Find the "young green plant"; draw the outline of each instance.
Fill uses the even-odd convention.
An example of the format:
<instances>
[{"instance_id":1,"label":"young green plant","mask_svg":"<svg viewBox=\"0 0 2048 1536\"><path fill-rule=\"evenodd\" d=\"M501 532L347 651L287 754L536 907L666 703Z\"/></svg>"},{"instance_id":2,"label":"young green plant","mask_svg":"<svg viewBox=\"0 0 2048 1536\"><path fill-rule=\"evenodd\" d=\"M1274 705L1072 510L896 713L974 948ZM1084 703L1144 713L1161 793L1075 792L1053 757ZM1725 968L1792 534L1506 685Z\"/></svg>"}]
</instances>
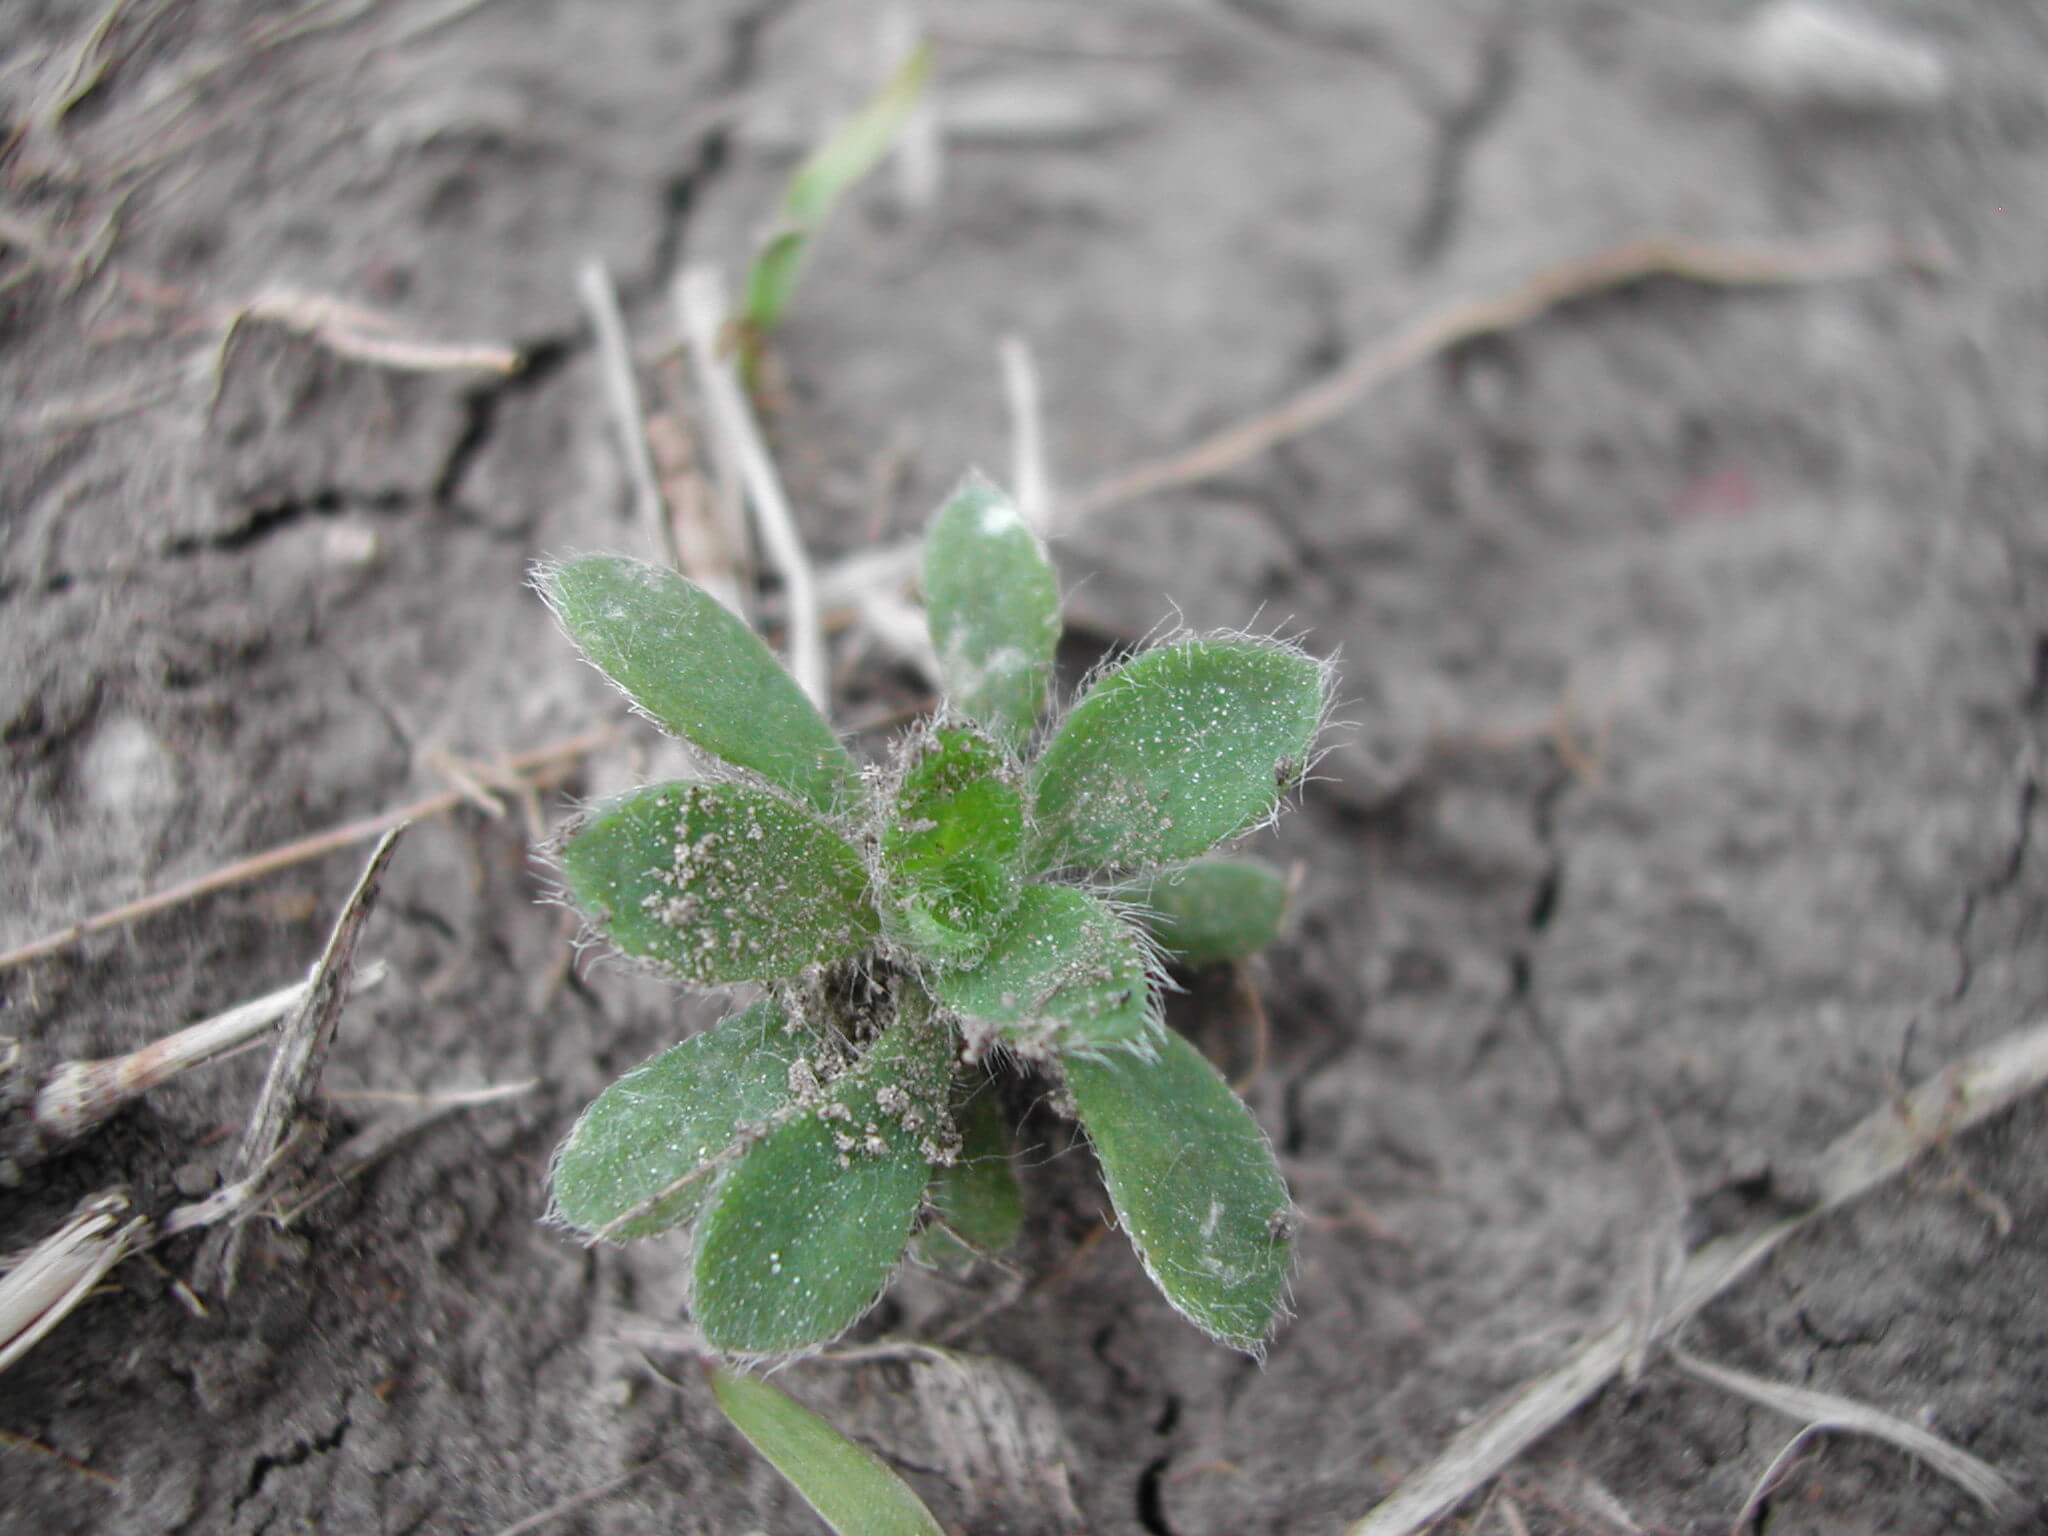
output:
<instances>
[{"instance_id":1,"label":"young green plant","mask_svg":"<svg viewBox=\"0 0 2048 1536\"><path fill-rule=\"evenodd\" d=\"M736 1362L782 1359L829 1344L863 1316L905 1257L959 1266L1012 1241L1022 1208L990 1072L1006 1062L1043 1073L1088 1134L1121 1226L1165 1299L1212 1338L1257 1353L1284 1312L1291 1259L1292 1204L1264 1134L1216 1070L1161 1019L1162 963L1241 959L1275 935L1286 895L1276 872L1210 850L1272 820L1308 767L1327 711L1332 670L1289 643L1244 635L1176 636L1099 672L1060 720L1041 727L1060 630L1056 579L1042 544L998 487L971 476L932 519L923 581L946 702L880 766L864 771L749 627L675 572L619 557L591 556L541 568L537 584L573 639L639 709L712 764L701 779L646 786L588 810L559 843L564 894L616 951L688 985L762 988L759 998L620 1078L584 1112L555 1158L554 1215L589 1238L624 1241L684 1230L690 1311L709 1349Z\"/></svg>"}]
</instances>

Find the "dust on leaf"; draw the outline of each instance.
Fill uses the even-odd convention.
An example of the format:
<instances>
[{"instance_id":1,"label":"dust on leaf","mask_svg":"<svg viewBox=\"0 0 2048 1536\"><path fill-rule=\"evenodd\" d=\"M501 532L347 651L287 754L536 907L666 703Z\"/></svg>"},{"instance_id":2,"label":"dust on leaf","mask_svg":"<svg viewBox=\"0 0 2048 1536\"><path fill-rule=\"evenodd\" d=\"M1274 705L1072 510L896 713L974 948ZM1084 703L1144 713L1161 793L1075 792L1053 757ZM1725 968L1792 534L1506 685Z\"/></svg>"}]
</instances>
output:
<instances>
[{"instance_id":1,"label":"dust on leaf","mask_svg":"<svg viewBox=\"0 0 2048 1536\"><path fill-rule=\"evenodd\" d=\"M1327 668L1298 650L1275 642L1226 637L1187 640L1148 650L1102 676L1062 722L1035 765L1032 784L1036 824L1032 868L1146 868L1195 856L1268 818L1307 762L1327 706Z\"/></svg>"},{"instance_id":2,"label":"dust on leaf","mask_svg":"<svg viewBox=\"0 0 2048 1536\"><path fill-rule=\"evenodd\" d=\"M713 984L774 979L859 954L877 935L877 918L866 898L867 875L858 853L828 827L771 792L743 784L677 782L638 789L602 807L570 834L561 853L561 868L570 897L620 951L654 962L686 982Z\"/></svg>"}]
</instances>

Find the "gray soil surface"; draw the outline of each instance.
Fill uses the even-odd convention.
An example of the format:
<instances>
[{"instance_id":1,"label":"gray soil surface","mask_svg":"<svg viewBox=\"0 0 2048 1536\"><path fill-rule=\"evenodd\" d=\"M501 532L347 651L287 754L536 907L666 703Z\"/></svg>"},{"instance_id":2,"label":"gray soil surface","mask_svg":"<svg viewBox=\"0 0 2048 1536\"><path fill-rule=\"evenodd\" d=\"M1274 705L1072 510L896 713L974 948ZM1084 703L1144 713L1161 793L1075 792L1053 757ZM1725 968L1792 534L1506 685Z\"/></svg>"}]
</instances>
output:
<instances>
[{"instance_id":1,"label":"gray soil surface","mask_svg":"<svg viewBox=\"0 0 2048 1536\"><path fill-rule=\"evenodd\" d=\"M1654 229L1729 239L1880 226L1945 249L1947 269L1739 294L1652 281L1413 368L1333 425L1209 484L1103 514L1057 547L1076 617L1103 644L1179 611L1195 626L1285 623L1342 660L1350 732L1271 849L1306 866L1294 931L1262 969L1273 1049L1250 1094L1307 1211L1292 1320L1262 1366L1208 1345L1168 1310L1117 1235L1075 1253L1104 1212L1086 1147L1036 1109L1020 1286L911 1276L864 1328L958 1338L1029 1372L1057 1405L1091 1531L1326 1532L1363 1513L1483 1407L1619 1312L1681 1188L1694 1241L1797 1194L1799 1162L1910 1079L2041 1017L2048 990L2037 770L2048 722L2048 12L2018 0L1859 4L1924 66L1905 80L1806 80L1766 67L1749 3L1024 4L935 5L943 91L985 123L953 143L936 207L906 212L879 179L833 223L781 341L777 452L819 559L912 531L965 466L1008 467L997 338L1027 336L1042 366L1053 472L1076 487L1276 401L1416 313ZM5 755L3 946L270 845L437 791L436 748L486 758L576 733L617 710L521 582L539 554L642 546L573 279L592 254L617 273L663 411L668 275L686 258L739 270L799 143L874 79L873 17L858 7L676 3L131 4L107 39L108 72L60 116L67 75L103 4L0 6L0 81L12 145L0 167L0 719ZM0 1381L0 1527L27 1532L496 1531L596 1488L546 1532L815 1530L675 1355L658 1380L621 1328L678 1315L674 1252L585 1249L539 1223L549 1151L600 1084L710 1015L614 968L562 980L563 914L546 905L519 819L459 811L409 835L364 943L392 972L343 1019L327 1087L411 1092L537 1078L528 1097L439 1119L284 1232L256 1231L239 1291L196 1317L177 1297L197 1241L130 1265ZM1690 1330L1699 1353L1896 1412L2048 1492L2048 1112L2033 1100L1791 1242ZM46 1060L119 1051L302 975L359 866L360 850L302 866L0 975L0 1028ZM1508 1474L1530 1530L1722 1531L1797 1425L1656 1368L1602 1395ZM0 1250L30 1245L87 1193L123 1181L157 1214L219 1177L263 1073L252 1055L170 1086L0 1197ZM1771 1534L1987 1529L1958 1492L1890 1448L1835 1438L1758 1519ZM287 289L379 308L419 339L516 344L532 359L515 378L384 369L262 320L212 354L235 308ZM806 1365L781 1379L891 1452L963 1529L1042 1529L1028 1510L969 1512L937 1478L899 1366ZM854 721L910 696L891 669L847 655L838 705ZM662 745L638 735L594 758L571 787L594 794L660 766ZM1183 1012L1219 1059L1247 1060L1225 996L1201 987ZM361 1100L336 1105L336 1140L376 1118Z\"/></svg>"}]
</instances>

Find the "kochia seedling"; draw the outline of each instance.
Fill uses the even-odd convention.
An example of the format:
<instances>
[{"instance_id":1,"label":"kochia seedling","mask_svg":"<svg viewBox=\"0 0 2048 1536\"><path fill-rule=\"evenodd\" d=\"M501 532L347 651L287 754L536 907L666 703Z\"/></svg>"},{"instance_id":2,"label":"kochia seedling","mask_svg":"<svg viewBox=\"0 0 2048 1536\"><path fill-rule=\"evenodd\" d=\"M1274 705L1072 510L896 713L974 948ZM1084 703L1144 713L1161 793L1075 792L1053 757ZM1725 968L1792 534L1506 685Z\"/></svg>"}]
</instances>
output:
<instances>
[{"instance_id":1,"label":"kochia seedling","mask_svg":"<svg viewBox=\"0 0 2048 1536\"><path fill-rule=\"evenodd\" d=\"M580 1118L554 1163L554 1213L591 1238L623 1240L688 1228L690 1310L710 1348L738 1360L779 1358L827 1344L860 1319L906 1255L955 1264L1009 1244L1022 1209L987 1073L1013 1060L1047 1076L1088 1134L1121 1225L1165 1298L1214 1339L1256 1352L1282 1315L1291 1260L1291 1202L1264 1134L1216 1070L1160 1017L1161 963L1241 959L1275 935L1285 894L1266 865L1209 855L1213 847L1272 820L1312 759L1329 700L1330 668L1288 643L1239 635L1175 637L1099 673L1060 720L1041 727L1059 632L1057 581L1041 543L1000 489L973 476L939 509L928 531L923 584L946 696L938 716L901 742L888 765L863 771L755 633L705 592L673 571L610 556L543 567L537 583L573 639L643 712L717 764L705 779L648 786L591 809L559 845L565 894L612 947L687 984L765 986L765 995L613 1083Z\"/></svg>"}]
</instances>

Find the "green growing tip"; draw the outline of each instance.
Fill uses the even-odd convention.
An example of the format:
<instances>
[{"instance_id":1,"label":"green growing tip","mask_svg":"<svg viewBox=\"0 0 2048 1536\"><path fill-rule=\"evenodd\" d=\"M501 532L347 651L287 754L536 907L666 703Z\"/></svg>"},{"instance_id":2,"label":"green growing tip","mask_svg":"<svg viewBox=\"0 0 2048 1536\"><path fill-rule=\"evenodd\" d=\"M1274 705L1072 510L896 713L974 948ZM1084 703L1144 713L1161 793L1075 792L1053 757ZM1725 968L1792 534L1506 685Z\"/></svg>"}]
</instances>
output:
<instances>
[{"instance_id":1,"label":"green growing tip","mask_svg":"<svg viewBox=\"0 0 2048 1536\"><path fill-rule=\"evenodd\" d=\"M1029 885L986 957L973 969L940 973L930 981L936 998L969 1021L969 1036L990 1035L1027 1054L1043 1055L1050 1051L1098 1052L1113 1048L1145 1050L1161 1030L1142 940L1132 928L1098 898L1068 885Z\"/></svg>"},{"instance_id":2,"label":"green growing tip","mask_svg":"<svg viewBox=\"0 0 2048 1536\"><path fill-rule=\"evenodd\" d=\"M1043 709L1060 631L1057 583L1048 555L1010 497L985 477L971 473L934 516L926 534L924 582L930 632L949 700L962 714L979 723L1013 752L1021 750Z\"/></svg>"},{"instance_id":3,"label":"green growing tip","mask_svg":"<svg viewBox=\"0 0 2048 1536\"><path fill-rule=\"evenodd\" d=\"M881 911L885 932L918 956L941 966L971 964L983 954L1021 892L1024 816L1020 774L994 744L970 729L944 728L914 739L880 842Z\"/></svg>"}]
</instances>

